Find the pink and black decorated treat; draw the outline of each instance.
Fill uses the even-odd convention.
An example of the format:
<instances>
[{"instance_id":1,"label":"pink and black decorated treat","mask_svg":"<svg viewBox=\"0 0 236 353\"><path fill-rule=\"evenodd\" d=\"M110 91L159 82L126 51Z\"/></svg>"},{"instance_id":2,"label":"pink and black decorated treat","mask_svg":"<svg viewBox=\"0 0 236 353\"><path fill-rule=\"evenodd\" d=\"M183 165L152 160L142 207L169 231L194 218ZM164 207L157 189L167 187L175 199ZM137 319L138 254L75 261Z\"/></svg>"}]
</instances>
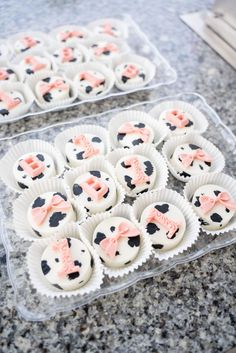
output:
<instances>
[{"instance_id":1,"label":"pink and black decorated treat","mask_svg":"<svg viewBox=\"0 0 236 353\"><path fill-rule=\"evenodd\" d=\"M38 48L42 46L46 45L45 35L41 33L37 32L35 32L30 33L24 33L14 36L15 37L15 41L13 38L12 40L14 48L17 54L18 53L23 53L32 49Z\"/></svg>"},{"instance_id":2,"label":"pink and black decorated treat","mask_svg":"<svg viewBox=\"0 0 236 353\"><path fill-rule=\"evenodd\" d=\"M61 239L51 242L44 251L41 258L41 267L42 273L46 280L58 289L67 291L74 290L83 286L90 279L94 264L93 259L86 245L81 240L70 237Z\"/></svg>"},{"instance_id":3,"label":"pink and black decorated treat","mask_svg":"<svg viewBox=\"0 0 236 353\"><path fill-rule=\"evenodd\" d=\"M113 38L125 38L127 35L127 27L125 23L119 20L110 18L106 18L104 19L98 20L93 22L88 25L88 27L94 34L105 35L109 36Z\"/></svg>"},{"instance_id":4,"label":"pink and black decorated treat","mask_svg":"<svg viewBox=\"0 0 236 353\"><path fill-rule=\"evenodd\" d=\"M181 135L186 134L193 131L195 127L194 119L192 115L188 112L178 109L170 109L163 111L160 115L159 120L163 122L168 128L170 131L172 135Z\"/></svg>"},{"instance_id":5,"label":"pink and black decorated treat","mask_svg":"<svg viewBox=\"0 0 236 353\"><path fill-rule=\"evenodd\" d=\"M42 103L56 103L67 99L71 97L72 96L71 87L71 86L68 80L59 76L50 76L52 77L48 77L41 79L43 80L38 81L35 87L35 92L38 100Z\"/></svg>"},{"instance_id":6,"label":"pink and black decorated treat","mask_svg":"<svg viewBox=\"0 0 236 353\"><path fill-rule=\"evenodd\" d=\"M0 117L4 117L9 115L17 108L18 108L26 103L25 100L25 99L22 93L16 90L12 89L8 90L4 90L4 89L0 87Z\"/></svg>"},{"instance_id":7,"label":"pink and black decorated treat","mask_svg":"<svg viewBox=\"0 0 236 353\"><path fill-rule=\"evenodd\" d=\"M152 143L154 139L154 132L152 128L146 123L141 122L133 120L134 121L129 121L124 123L118 128L117 135L117 140L120 145L125 148L129 148L145 143Z\"/></svg>"},{"instance_id":8,"label":"pink and black decorated treat","mask_svg":"<svg viewBox=\"0 0 236 353\"><path fill-rule=\"evenodd\" d=\"M72 25L69 25L65 26L59 27L52 31L51 34L58 41L64 44L69 45L73 45L80 42L85 39L89 38L90 34L88 30L84 27Z\"/></svg>"},{"instance_id":9,"label":"pink and black decorated treat","mask_svg":"<svg viewBox=\"0 0 236 353\"><path fill-rule=\"evenodd\" d=\"M52 67L52 65L49 59L41 55L30 54L32 55L27 55L23 57L19 64L21 68L24 72L26 76L30 76L42 70L50 70Z\"/></svg>"},{"instance_id":10,"label":"pink and black decorated treat","mask_svg":"<svg viewBox=\"0 0 236 353\"><path fill-rule=\"evenodd\" d=\"M75 47L67 45L66 46L62 46L56 49L52 52L52 55L56 64L59 66L63 66L69 64L76 64L81 63L87 61L86 50L86 48L81 45L79 45Z\"/></svg>"},{"instance_id":11,"label":"pink and black decorated treat","mask_svg":"<svg viewBox=\"0 0 236 353\"><path fill-rule=\"evenodd\" d=\"M19 80L18 76L16 72L13 68L5 66L6 67L0 67L0 82L4 81L11 82L17 82Z\"/></svg>"},{"instance_id":12,"label":"pink and black decorated treat","mask_svg":"<svg viewBox=\"0 0 236 353\"><path fill-rule=\"evenodd\" d=\"M109 267L118 268L126 266L132 263L132 262L137 256L139 252L140 248L140 231L132 222L125 218L121 217L109 217L97 225L94 231L93 238L93 245L95 249L103 263Z\"/></svg>"}]
</instances>

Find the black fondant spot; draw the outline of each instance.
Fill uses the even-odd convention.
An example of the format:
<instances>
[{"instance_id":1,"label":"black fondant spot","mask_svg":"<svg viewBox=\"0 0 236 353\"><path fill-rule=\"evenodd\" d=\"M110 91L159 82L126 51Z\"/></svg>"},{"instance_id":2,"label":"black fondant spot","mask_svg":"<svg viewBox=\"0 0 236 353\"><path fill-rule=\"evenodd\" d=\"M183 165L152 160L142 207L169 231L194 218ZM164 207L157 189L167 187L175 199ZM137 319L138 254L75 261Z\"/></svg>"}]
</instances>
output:
<instances>
[{"instance_id":1,"label":"black fondant spot","mask_svg":"<svg viewBox=\"0 0 236 353\"><path fill-rule=\"evenodd\" d=\"M111 232L114 232L115 230L115 226L111 226L110 228Z\"/></svg>"},{"instance_id":2,"label":"black fondant spot","mask_svg":"<svg viewBox=\"0 0 236 353\"><path fill-rule=\"evenodd\" d=\"M137 76L141 77L143 80L144 82L145 78L145 75L146 74L142 73Z\"/></svg>"},{"instance_id":3,"label":"black fondant spot","mask_svg":"<svg viewBox=\"0 0 236 353\"><path fill-rule=\"evenodd\" d=\"M135 188L135 185L131 184L132 178L130 176L126 175L124 177L125 182L126 182L128 187L132 190Z\"/></svg>"},{"instance_id":4,"label":"black fondant spot","mask_svg":"<svg viewBox=\"0 0 236 353\"><path fill-rule=\"evenodd\" d=\"M8 74L13 74L15 72L11 69L8 69L6 70Z\"/></svg>"},{"instance_id":5,"label":"black fondant spot","mask_svg":"<svg viewBox=\"0 0 236 353\"><path fill-rule=\"evenodd\" d=\"M107 208L106 211L108 211L112 209L112 206L111 206Z\"/></svg>"},{"instance_id":6,"label":"black fondant spot","mask_svg":"<svg viewBox=\"0 0 236 353\"><path fill-rule=\"evenodd\" d=\"M228 213L231 211L227 208L225 208L225 211Z\"/></svg>"},{"instance_id":7,"label":"black fondant spot","mask_svg":"<svg viewBox=\"0 0 236 353\"><path fill-rule=\"evenodd\" d=\"M116 256L120 255L119 251L116 251L115 256Z\"/></svg>"},{"instance_id":8,"label":"black fondant spot","mask_svg":"<svg viewBox=\"0 0 236 353\"><path fill-rule=\"evenodd\" d=\"M151 235L160 230L160 229L155 223L151 223L151 222L147 224L146 229L148 233L149 234Z\"/></svg>"},{"instance_id":9,"label":"black fondant spot","mask_svg":"<svg viewBox=\"0 0 236 353\"><path fill-rule=\"evenodd\" d=\"M117 139L118 141L123 140L123 138L127 135L124 133L118 133L117 135Z\"/></svg>"},{"instance_id":10,"label":"black fondant spot","mask_svg":"<svg viewBox=\"0 0 236 353\"><path fill-rule=\"evenodd\" d=\"M145 171L144 171L147 176L151 176L153 173L153 166L151 162L149 161L145 161L144 164L146 167Z\"/></svg>"},{"instance_id":11,"label":"black fondant spot","mask_svg":"<svg viewBox=\"0 0 236 353\"><path fill-rule=\"evenodd\" d=\"M34 201L33 206L32 204L32 208L41 207L45 204L45 199L41 198L42 197L37 197Z\"/></svg>"},{"instance_id":12,"label":"black fondant spot","mask_svg":"<svg viewBox=\"0 0 236 353\"><path fill-rule=\"evenodd\" d=\"M213 213L210 217L213 222L221 223L220 222L222 221L222 217L217 213Z\"/></svg>"},{"instance_id":13,"label":"black fondant spot","mask_svg":"<svg viewBox=\"0 0 236 353\"><path fill-rule=\"evenodd\" d=\"M42 236L37 230L33 229L34 233L39 237L43 237Z\"/></svg>"},{"instance_id":14,"label":"black fondant spot","mask_svg":"<svg viewBox=\"0 0 236 353\"><path fill-rule=\"evenodd\" d=\"M189 144L189 147L193 150L199 149L200 147L194 144Z\"/></svg>"},{"instance_id":15,"label":"black fondant spot","mask_svg":"<svg viewBox=\"0 0 236 353\"><path fill-rule=\"evenodd\" d=\"M43 155L41 154L37 154L37 158L41 161L43 162L45 159Z\"/></svg>"},{"instance_id":16,"label":"black fondant spot","mask_svg":"<svg viewBox=\"0 0 236 353\"><path fill-rule=\"evenodd\" d=\"M102 240L106 238L105 234L101 232L97 232L96 237L94 241L94 243L99 245Z\"/></svg>"},{"instance_id":17,"label":"black fondant spot","mask_svg":"<svg viewBox=\"0 0 236 353\"><path fill-rule=\"evenodd\" d=\"M54 284L52 285L58 289L63 290L63 289L60 285L56 284Z\"/></svg>"},{"instance_id":18,"label":"black fondant spot","mask_svg":"<svg viewBox=\"0 0 236 353\"><path fill-rule=\"evenodd\" d=\"M125 165L125 162L123 161L122 160L121 165L122 167L127 169L128 168L132 167L129 165Z\"/></svg>"},{"instance_id":19,"label":"black fondant spot","mask_svg":"<svg viewBox=\"0 0 236 353\"><path fill-rule=\"evenodd\" d=\"M91 258L90 265L92 269L94 265L94 260L92 256Z\"/></svg>"},{"instance_id":20,"label":"black fondant spot","mask_svg":"<svg viewBox=\"0 0 236 353\"><path fill-rule=\"evenodd\" d=\"M143 140L140 138L132 141L132 145L137 146L135 145L143 144Z\"/></svg>"},{"instance_id":21,"label":"black fondant spot","mask_svg":"<svg viewBox=\"0 0 236 353\"><path fill-rule=\"evenodd\" d=\"M138 235L134 237L129 237L128 244L130 247L134 247L134 246L138 247L140 244L140 235Z\"/></svg>"},{"instance_id":22,"label":"black fondant spot","mask_svg":"<svg viewBox=\"0 0 236 353\"><path fill-rule=\"evenodd\" d=\"M199 164L199 167L202 171L204 169L202 165Z\"/></svg>"},{"instance_id":23,"label":"black fondant spot","mask_svg":"<svg viewBox=\"0 0 236 353\"><path fill-rule=\"evenodd\" d=\"M23 171L23 168L19 165L18 164L17 170L19 171Z\"/></svg>"},{"instance_id":24,"label":"black fondant spot","mask_svg":"<svg viewBox=\"0 0 236 353\"><path fill-rule=\"evenodd\" d=\"M79 277L80 273L78 272L75 272L68 274L68 278L69 280L73 280Z\"/></svg>"},{"instance_id":25,"label":"black fondant spot","mask_svg":"<svg viewBox=\"0 0 236 353\"><path fill-rule=\"evenodd\" d=\"M199 196L196 196L196 202L195 200L194 204L196 207L200 207L201 205L200 201L199 200Z\"/></svg>"},{"instance_id":26,"label":"black fondant spot","mask_svg":"<svg viewBox=\"0 0 236 353\"><path fill-rule=\"evenodd\" d=\"M67 201L67 197L63 194L59 192L57 192L52 195L58 195L63 199L66 201Z\"/></svg>"},{"instance_id":27,"label":"black fondant spot","mask_svg":"<svg viewBox=\"0 0 236 353\"><path fill-rule=\"evenodd\" d=\"M181 176L186 177L190 177L192 176L188 173L184 171L178 174Z\"/></svg>"},{"instance_id":28,"label":"black fondant spot","mask_svg":"<svg viewBox=\"0 0 236 353\"><path fill-rule=\"evenodd\" d=\"M54 212L50 218L49 221L49 226L52 227L56 227L58 226L60 221L64 219L66 217L66 213L58 212Z\"/></svg>"},{"instance_id":29,"label":"black fondant spot","mask_svg":"<svg viewBox=\"0 0 236 353\"><path fill-rule=\"evenodd\" d=\"M82 265L80 261L76 260L74 262L75 267L76 266L82 267Z\"/></svg>"},{"instance_id":30,"label":"black fondant spot","mask_svg":"<svg viewBox=\"0 0 236 353\"><path fill-rule=\"evenodd\" d=\"M50 92L45 93L42 97L43 97L43 98L46 102L50 102L52 100L52 96Z\"/></svg>"},{"instance_id":31,"label":"black fondant spot","mask_svg":"<svg viewBox=\"0 0 236 353\"><path fill-rule=\"evenodd\" d=\"M6 109L0 109L0 115L3 115L4 116L9 114L9 111Z\"/></svg>"},{"instance_id":32,"label":"black fondant spot","mask_svg":"<svg viewBox=\"0 0 236 353\"><path fill-rule=\"evenodd\" d=\"M47 275L50 271L51 269L46 260L42 260L41 263L41 268L44 275Z\"/></svg>"},{"instance_id":33,"label":"black fondant spot","mask_svg":"<svg viewBox=\"0 0 236 353\"><path fill-rule=\"evenodd\" d=\"M97 177L97 178L101 178L101 172L99 171L90 171L90 174Z\"/></svg>"},{"instance_id":34,"label":"black fondant spot","mask_svg":"<svg viewBox=\"0 0 236 353\"><path fill-rule=\"evenodd\" d=\"M155 249L162 249L164 245L160 244L152 244L152 247Z\"/></svg>"},{"instance_id":35,"label":"black fondant spot","mask_svg":"<svg viewBox=\"0 0 236 353\"><path fill-rule=\"evenodd\" d=\"M31 178L33 180L35 180L40 179L44 177L44 175L45 174L41 173L40 174L36 176Z\"/></svg>"},{"instance_id":36,"label":"black fondant spot","mask_svg":"<svg viewBox=\"0 0 236 353\"><path fill-rule=\"evenodd\" d=\"M25 189L29 189L27 188L29 187L24 184L20 182L17 182L17 184L21 187L19 188Z\"/></svg>"},{"instance_id":37,"label":"black fondant spot","mask_svg":"<svg viewBox=\"0 0 236 353\"><path fill-rule=\"evenodd\" d=\"M140 128L144 128L145 126L145 124L140 122L141 123L134 124L134 126Z\"/></svg>"},{"instance_id":38,"label":"black fondant spot","mask_svg":"<svg viewBox=\"0 0 236 353\"><path fill-rule=\"evenodd\" d=\"M77 196L81 194L83 191L81 186L77 184L74 184L73 187L73 194Z\"/></svg>"},{"instance_id":39,"label":"black fondant spot","mask_svg":"<svg viewBox=\"0 0 236 353\"><path fill-rule=\"evenodd\" d=\"M193 123L190 119L187 124L186 123L185 127L189 127L193 125Z\"/></svg>"},{"instance_id":40,"label":"black fondant spot","mask_svg":"<svg viewBox=\"0 0 236 353\"><path fill-rule=\"evenodd\" d=\"M199 218L199 221L202 226L206 226L210 224L202 218Z\"/></svg>"},{"instance_id":41,"label":"black fondant spot","mask_svg":"<svg viewBox=\"0 0 236 353\"><path fill-rule=\"evenodd\" d=\"M142 194L148 191L150 189L147 188L143 190L138 193L139 194L137 195Z\"/></svg>"},{"instance_id":42,"label":"black fondant spot","mask_svg":"<svg viewBox=\"0 0 236 353\"><path fill-rule=\"evenodd\" d=\"M76 153L76 159L79 160L83 160L84 158L83 157L84 151L83 151Z\"/></svg>"},{"instance_id":43,"label":"black fondant spot","mask_svg":"<svg viewBox=\"0 0 236 353\"><path fill-rule=\"evenodd\" d=\"M131 260L130 260L126 262L125 261L124 265L127 265L131 263Z\"/></svg>"},{"instance_id":44,"label":"black fondant spot","mask_svg":"<svg viewBox=\"0 0 236 353\"><path fill-rule=\"evenodd\" d=\"M89 202L93 201L92 200L91 197L88 197L87 200Z\"/></svg>"},{"instance_id":45,"label":"black fondant spot","mask_svg":"<svg viewBox=\"0 0 236 353\"><path fill-rule=\"evenodd\" d=\"M49 77L42 79L42 81L46 82L50 82L50 77Z\"/></svg>"},{"instance_id":46,"label":"black fondant spot","mask_svg":"<svg viewBox=\"0 0 236 353\"><path fill-rule=\"evenodd\" d=\"M168 126L171 131L174 131L177 127L173 125L169 124L171 123L166 123L167 127Z\"/></svg>"},{"instance_id":47,"label":"black fondant spot","mask_svg":"<svg viewBox=\"0 0 236 353\"><path fill-rule=\"evenodd\" d=\"M105 262L101 256L100 258L101 262L104 263L105 263Z\"/></svg>"},{"instance_id":48,"label":"black fondant spot","mask_svg":"<svg viewBox=\"0 0 236 353\"><path fill-rule=\"evenodd\" d=\"M161 205L155 205L155 207L159 212L164 213L168 212L169 210L169 205L167 204L163 204Z\"/></svg>"},{"instance_id":49,"label":"black fondant spot","mask_svg":"<svg viewBox=\"0 0 236 353\"><path fill-rule=\"evenodd\" d=\"M204 161L204 163L210 167L211 166L211 162L208 162Z\"/></svg>"},{"instance_id":50,"label":"black fondant spot","mask_svg":"<svg viewBox=\"0 0 236 353\"><path fill-rule=\"evenodd\" d=\"M55 262L57 262L58 264L59 260L58 258L57 258L55 258Z\"/></svg>"},{"instance_id":51,"label":"black fondant spot","mask_svg":"<svg viewBox=\"0 0 236 353\"><path fill-rule=\"evenodd\" d=\"M221 191L217 190L214 190L214 193L217 197L219 195Z\"/></svg>"},{"instance_id":52,"label":"black fondant spot","mask_svg":"<svg viewBox=\"0 0 236 353\"><path fill-rule=\"evenodd\" d=\"M34 74L34 71L32 69L28 68L27 70L26 68L26 73L30 75L30 74Z\"/></svg>"},{"instance_id":53,"label":"black fondant spot","mask_svg":"<svg viewBox=\"0 0 236 353\"><path fill-rule=\"evenodd\" d=\"M124 76L122 76L121 79L123 83L125 83L130 79L128 77Z\"/></svg>"},{"instance_id":54,"label":"black fondant spot","mask_svg":"<svg viewBox=\"0 0 236 353\"><path fill-rule=\"evenodd\" d=\"M88 95L93 89L91 86L86 86L85 91Z\"/></svg>"},{"instance_id":55,"label":"black fondant spot","mask_svg":"<svg viewBox=\"0 0 236 353\"><path fill-rule=\"evenodd\" d=\"M107 191L103 196L103 198L107 198L107 197L109 193L109 187Z\"/></svg>"},{"instance_id":56,"label":"black fondant spot","mask_svg":"<svg viewBox=\"0 0 236 353\"><path fill-rule=\"evenodd\" d=\"M100 138L96 136L92 138L92 142L98 142L98 143L102 142Z\"/></svg>"},{"instance_id":57,"label":"black fondant spot","mask_svg":"<svg viewBox=\"0 0 236 353\"><path fill-rule=\"evenodd\" d=\"M71 238L65 238L67 239L68 246L70 249L71 245Z\"/></svg>"}]
</instances>

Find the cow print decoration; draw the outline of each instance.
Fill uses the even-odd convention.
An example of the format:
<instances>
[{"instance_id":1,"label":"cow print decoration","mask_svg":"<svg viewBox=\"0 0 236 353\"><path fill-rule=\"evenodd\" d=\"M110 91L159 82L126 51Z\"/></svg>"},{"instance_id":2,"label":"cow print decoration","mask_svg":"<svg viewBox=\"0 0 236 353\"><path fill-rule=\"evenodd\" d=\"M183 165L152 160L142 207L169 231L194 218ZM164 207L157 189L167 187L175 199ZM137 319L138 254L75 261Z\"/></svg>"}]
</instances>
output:
<instances>
[{"instance_id":1,"label":"cow print decoration","mask_svg":"<svg viewBox=\"0 0 236 353\"><path fill-rule=\"evenodd\" d=\"M0 67L0 82L2 81L13 82L17 82L18 80L17 74L16 73L13 69L6 67Z\"/></svg>"},{"instance_id":2,"label":"cow print decoration","mask_svg":"<svg viewBox=\"0 0 236 353\"><path fill-rule=\"evenodd\" d=\"M161 121L166 125L171 135L184 135L189 133L193 131L195 127L194 118L189 112L183 111L177 108L178 112L184 114L184 116L188 119L188 123L183 127L178 127L174 124L172 123L166 118L168 114L174 110L176 109L174 108L170 109L172 110L165 110L160 114L159 119Z\"/></svg>"},{"instance_id":3,"label":"cow print decoration","mask_svg":"<svg viewBox=\"0 0 236 353\"><path fill-rule=\"evenodd\" d=\"M65 100L71 97L72 95L71 88L70 84L68 80L62 77L58 76L53 76L51 77L47 77L43 79L38 82L37 83L35 87L35 92L38 100L42 103L49 103L61 101ZM61 82L61 85L57 85L56 82ZM48 84L48 88L47 89L46 84ZM52 85L55 84L54 86Z\"/></svg>"},{"instance_id":4,"label":"cow print decoration","mask_svg":"<svg viewBox=\"0 0 236 353\"><path fill-rule=\"evenodd\" d=\"M123 131L123 127L128 123L132 125L134 127L134 131L131 133L123 133L117 132L117 140L120 146L124 147L125 148L129 148L140 145L144 143L152 143L154 139L154 132L152 128L147 124L139 121L132 120L124 123L118 128L122 131ZM147 141L146 142L143 138L142 140L142 134L137 130L141 130L145 129L149 134Z\"/></svg>"},{"instance_id":5,"label":"cow print decoration","mask_svg":"<svg viewBox=\"0 0 236 353\"><path fill-rule=\"evenodd\" d=\"M91 69L91 70L82 71L78 73L75 77L75 82L77 83L77 87L79 95L82 98L91 98L98 97L103 94L107 91L107 87L109 82L109 78L105 76L105 74L101 72L96 70L96 71ZM83 75L84 71L87 75L88 74L86 79ZM94 80L98 80L96 84L95 85ZM94 78L91 80L88 78L90 77Z\"/></svg>"},{"instance_id":6,"label":"cow print decoration","mask_svg":"<svg viewBox=\"0 0 236 353\"><path fill-rule=\"evenodd\" d=\"M147 81L148 77L146 68L140 64L139 64L135 62L125 62L116 66L114 72L115 72L116 80L120 87L126 89L133 88L145 85L146 80ZM129 66L135 67L137 71L137 74L133 76L133 75L126 76L124 73Z\"/></svg>"},{"instance_id":7,"label":"cow print decoration","mask_svg":"<svg viewBox=\"0 0 236 353\"><path fill-rule=\"evenodd\" d=\"M5 93L9 98L17 101L19 103L12 108L10 108L8 107L8 103L7 101L0 98L0 118L9 117L11 116L11 112L12 112L16 109L24 105L25 104L25 100L23 94L17 91L11 90L13 91L4 91L4 95Z\"/></svg>"},{"instance_id":8,"label":"cow print decoration","mask_svg":"<svg viewBox=\"0 0 236 353\"><path fill-rule=\"evenodd\" d=\"M57 50L54 51L52 55L56 63L61 66L65 65L70 64L70 65L75 63L76 64L81 63L85 61L85 57L84 54L80 48L73 47L68 46L64 46L62 47L61 47ZM69 55L63 55L63 49L69 52Z\"/></svg>"},{"instance_id":9,"label":"cow print decoration","mask_svg":"<svg viewBox=\"0 0 236 353\"><path fill-rule=\"evenodd\" d=\"M52 65L50 59L42 56L36 55L29 55L31 56L27 56L22 59L19 64L22 69L27 77L30 76L34 75L37 72L41 70L50 70ZM27 59L30 58L31 60Z\"/></svg>"}]
</instances>

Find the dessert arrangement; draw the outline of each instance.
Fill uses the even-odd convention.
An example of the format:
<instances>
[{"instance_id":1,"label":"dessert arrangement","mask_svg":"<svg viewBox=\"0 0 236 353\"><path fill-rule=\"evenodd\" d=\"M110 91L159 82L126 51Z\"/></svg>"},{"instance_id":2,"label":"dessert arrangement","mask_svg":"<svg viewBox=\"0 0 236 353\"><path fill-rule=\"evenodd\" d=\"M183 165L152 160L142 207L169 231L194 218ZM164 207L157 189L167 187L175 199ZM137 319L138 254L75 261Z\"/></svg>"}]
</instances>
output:
<instances>
[{"instance_id":1,"label":"dessert arrangement","mask_svg":"<svg viewBox=\"0 0 236 353\"><path fill-rule=\"evenodd\" d=\"M148 104L145 111L138 109L128 109L108 115L102 126L84 122L76 123L71 127L60 128L49 143L42 139L28 139L15 144L7 150L0 163L1 179L14 194L12 219L16 242L27 241L25 260L29 277L28 285L33 287L39 295L44 295L49 298L75 298L100 292L107 281L122 281L143 268L148 268L158 262L170 262L193 247L205 233L209 237L222 234L236 228L236 180L222 172L225 166L224 156L214 144L200 134L208 132L208 120L206 114L191 104L180 100L163 99L161 103L155 103L150 111ZM169 185L169 172L179 184L178 192ZM162 119L164 114L171 117L171 125L166 124L167 119ZM187 129L190 120L191 129ZM184 196L181 195L181 184Z\"/></svg>"},{"instance_id":2,"label":"dessert arrangement","mask_svg":"<svg viewBox=\"0 0 236 353\"><path fill-rule=\"evenodd\" d=\"M90 100L97 100L105 96L115 95L138 90L148 87L152 87L169 82L172 76L174 81L175 73L161 56L156 49L151 47L149 40L140 31L130 17L123 20L107 18L87 24L86 26L68 25L56 28L47 33L32 31L17 34L0 41L0 121L5 122L15 120L30 115L63 108ZM15 90L11 83L18 83L20 90Z\"/></svg>"}]
</instances>

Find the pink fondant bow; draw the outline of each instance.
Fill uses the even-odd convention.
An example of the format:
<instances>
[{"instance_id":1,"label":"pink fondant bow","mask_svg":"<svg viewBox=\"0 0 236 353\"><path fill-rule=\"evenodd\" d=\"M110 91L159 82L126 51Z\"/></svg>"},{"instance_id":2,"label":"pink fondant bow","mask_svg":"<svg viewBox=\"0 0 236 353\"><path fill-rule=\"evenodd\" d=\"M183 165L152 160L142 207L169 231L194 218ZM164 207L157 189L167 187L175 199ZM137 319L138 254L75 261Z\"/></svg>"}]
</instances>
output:
<instances>
[{"instance_id":1,"label":"pink fondant bow","mask_svg":"<svg viewBox=\"0 0 236 353\"><path fill-rule=\"evenodd\" d=\"M118 47L114 44L112 43L108 43L110 44L107 44L103 47L96 48L95 51L95 55L99 56L103 54L104 52L108 51L112 52L116 52L118 51Z\"/></svg>"},{"instance_id":2,"label":"pink fondant bow","mask_svg":"<svg viewBox=\"0 0 236 353\"><path fill-rule=\"evenodd\" d=\"M21 41L26 48L30 48L36 45L37 44L37 40L36 40L33 38L29 36L26 36L22 38Z\"/></svg>"},{"instance_id":3,"label":"pink fondant bow","mask_svg":"<svg viewBox=\"0 0 236 353\"><path fill-rule=\"evenodd\" d=\"M136 66L132 65L133 64L128 64L127 66L122 73L122 75L129 78L133 78L137 76L139 73L139 71Z\"/></svg>"},{"instance_id":4,"label":"pink fondant bow","mask_svg":"<svg viewBox=\"0 0 236 353\"><path fill-rule=\"evenodd\" d=\"M121 222L118 226L117 232L114 235L114 236L103 239L100 243L101 248L102 248L107 255L112 258L115 257L116 252L118 247L118 242L119 238L130 237L134 237L140 235L140 233L138 229L130 226L129 224L125 222Z\"/></svg>"},{"instance_id":5,"label":"pink fondant bow","mask_svg":"<svg viewBox=\"0 0 236 353\"><path fill-rule=\"evenodd\" d=\"M26 64L28 64L32 66L32 70L35 71L41 70L42 69L46 67L46 64L41 63L33 56L26 56L24 60Z\"/></svg>"},{"instance_id":6,"label":"pink fondant bow","mask_svg":"<svg viewBox=\"0 0 236 353\"><path fill-rule=\"evenodd\" d=\"M178 128L183 128L187 125L189 121L186 117L183 112L177 110L173 110L173 111L168 112L166 116L166 120L170 122L170 123Z\"/></svg>"},{"instance_id":7,"label":"pink fondant bow","mask_svg":"<svg viewBox=\"0 0 236 353\"><path fill-rule=\"evenodd\" d=\"M102 33L109 34L107 35L115 36L114 32L112 28L112 25L109 23L104 23L101 27L103 28Z\"/></svg>"},{"instance_id":8,"label":"pink fondant bow","mask_svg":"<svg viewBox=\"0 0 236 353\"><path fill-rule=\"evenodd\" d=\"M71 207L70 203L64 200L61 196L57 195L53 195L51 200L49 203L49 204L39 207L33 208L32 211L32 215L33 219L37 226L41 225L43 223L47 216L50 211L54 209L57 210L67 210Z\"/></svg>"},{"instance_id":9,"label":"pink fondant bow","mask_svg":"<svg viewBox=\"0 0 236 353\"><path fill-rule=\"evenodd\" d=\"M144 183L149 181L151 179L143 172L141 164L137 157L132 157L124 161L124 163L126 166L130 166L132 168L134 175L133 180L132 178L131 184L135 185L135 186L144 184Z\"/></svg>"},{"instance_id":10,"label":"pink fondant bow","mask_svg":"<svg viewBox=\"0 0 236 353\"><path fill-rule=\"evenodd\" d=\"M179 156L182 161L182 163L186 168L190 166L191 164L195 159L207 162L211 162L212 160L211 156L206 153L206 152L201 149L198 149L191 153L187 153L181 154Z\"/></svg>"},{"instance_id":11,"label":"pink fondant bow","mask_svg":"<svg viewBox=\"0 0 236 353\"><path fill-rule=\"evenodd\" d=\"M7 109L12 109L18 105L19 103L20 105L21 100L18 98L15 99L5 93L6 92L0 91L0 101L4 102L6 105Z\"/></svg>"},{"instance_id":12,"label":"pink fondant bow","mask_svg":"<svg viewBox=\"0 0 236 353\"><path fill-rule=\"evenodd\" d=\"M6 80L4 79L8 78L9 75L8 74L6 70L2 69L0 69L0 82L2 80Z\"/></svg>"},{"instance_id":13,"label":"pink fondant bow","mask_svg":"<svg viewBox=\"0 0 236 353\"><path fill-rule=\"evenodd\" d=\"M69 88L69 85L62 80L60 79L57 80L51 83L47 83L43 82L40 86L40 88L42 95L43 95L49 92L54 89L56 89L65 90Z\"/></svg>"},{"instance_id":14,"label":"pink fondant bow","mask_svg":"<svg viewBox=\"0 0 236 353\"><path fill-rule=\"evenodd\" d=\"M84 35L84 33L80 31L76 30L72 31L67 31L60 33L60 37L61 41L64 41L70 38L77 37L83 37Z\"/></svg>"},{"instance_id":15,"label":"pink fondant bow","mask_svg":"<svg viewBox=\"0 0 236 353\"><path fill-rule=\"evenodd\" d=\"M65 47L67 48L62 48L60 52L60 57L61 55L62 62L68 62L73 59L73 49L69 47Z\"/></svg>"},{"instance_id":16,"label":"pink fondant bow","mask_svg":"<svg viewBox=\"0 0 236 353\"><path fill-rule=\"evenodd\" d=\"M53 251L57 252L60 254L60 258L62 265L61 269L58 273L59 276L65 276L71 273L78 272L80 271L80 267L76 265L74 265L74 261L73 261L67 239L61 239L52 245L52 247Z\"/></svg>"},{"instance_id":17,"label":"pink fondant bow","mask_svg":"<svg viewBox=\"0 0 236 353\"><path fill-rule=\"evenodd\" d=\"M153 208L150 212L150 213L147 219L146 218L147 223L151 223L151 222L155 221L159 224L160 224L168 230L168 232L167 236L170 240L179 228L180 226L180 225L169 218L155 208Z\"/></svg>"},{"instance_id":18,"label":"pink fondant bow","mask_svg":"<svg viewBox=\"0 0 236 353\"><path fill-rule=\"evenodd\" d=\"M150 131L146 128L139 128L132 125L132 124L128 122L124 124L118 129L118 133L124 134L122 133L129 134L139 134L143 142L147 143L150 135Z\"/></svg>"},{"instance_id":19,"label":"pink fondant bow","mask_svg":"<svg viewBox=\"0 0 236 353\"><path fill-rule=\"evenodd\" d=\"M83 148L84 148L83 158L85 158L85 159L98 154L100 153L100 150L95 148L94 147L92 143L86 138L86 136L81 134L81 135L76 136L73 140L73 143L77 145L79 145Z\"/></svg>"},{"instance_id":20,"label":"pink fondant bow","mask_svg":"<svg viewBox=\"0 0 236 353\"><path fill-rule=\"evenodd\" d=\"M99 79L97 78L93 75L87 72L81 72L80 75L80 80L87 80L93 88L98 87L104 82L104 79Z\"/></svg>"},{"instance_id":21,"label":"pink fondant bow","mask_svg":"<svg viewBox=\"0 0 236 353\"><path fill-rule=\"evenodd\" d=\"M205 195L200 195L199 199L201 206L200 206L204 214L208 213L214 207L216 203L220 203L226 207L226 208L236 210L236 204L235 202L231 200L230 195L226 192L220 192L216 197L212 197Z\"/></svg>"}]
</instances>

